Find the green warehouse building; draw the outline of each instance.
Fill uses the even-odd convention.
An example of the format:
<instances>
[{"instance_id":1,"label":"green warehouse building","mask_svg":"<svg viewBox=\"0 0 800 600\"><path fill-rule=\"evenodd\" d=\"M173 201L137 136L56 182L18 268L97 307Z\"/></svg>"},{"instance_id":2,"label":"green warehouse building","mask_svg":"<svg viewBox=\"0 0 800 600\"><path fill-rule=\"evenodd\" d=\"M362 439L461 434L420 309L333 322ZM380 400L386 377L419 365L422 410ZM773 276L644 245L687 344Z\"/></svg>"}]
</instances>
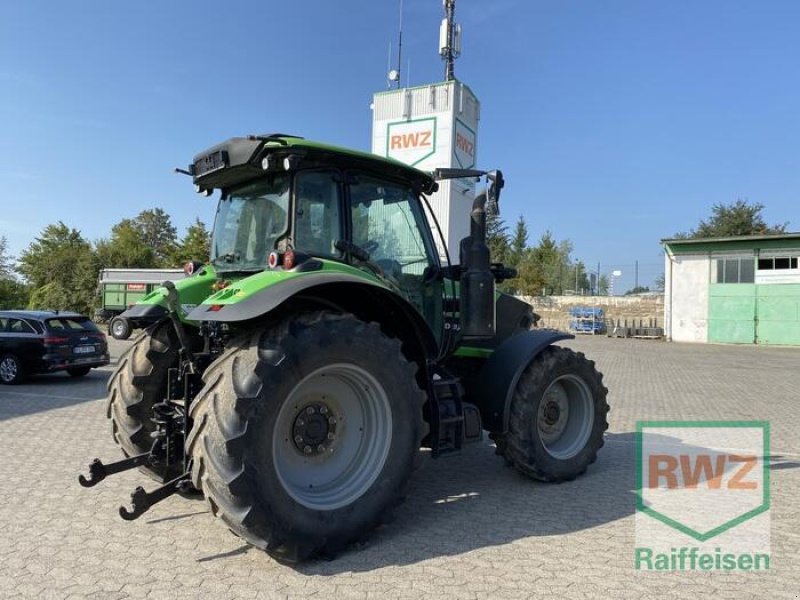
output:
<instances>
[{"instance_id":1,"label":"green warehouse building","mask_svg":"<svg viewBox=\"0 0 800 600\"><path fill-rule=\"evenodd\" d=\"M800 233L786 233L777 235L760 235L722 238L662 240L665 250L665 332L667 339L673 341L747 344L800 345Z\"/></svg>"}]
</instances>

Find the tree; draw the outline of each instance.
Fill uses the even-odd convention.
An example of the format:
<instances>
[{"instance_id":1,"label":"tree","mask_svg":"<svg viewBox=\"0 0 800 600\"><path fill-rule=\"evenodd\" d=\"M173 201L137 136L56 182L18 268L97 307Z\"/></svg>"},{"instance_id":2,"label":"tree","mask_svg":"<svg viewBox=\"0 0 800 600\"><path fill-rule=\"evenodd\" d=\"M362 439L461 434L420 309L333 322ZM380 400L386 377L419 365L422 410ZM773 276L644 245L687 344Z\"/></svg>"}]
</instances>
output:
<instances>
[{"instance_id":1,"label":"tree","mask_svg":"<svg viewBox=\"0 0 800 600\"><path fill-rule=\"evenodd\" d=\"M179 244L173 252L171 260L172 264L177 265L181 265L188 261L193 260L205 263L209 262L211 236L204 223L197 217L195 222L187 228L186 234Z\"/></svg>"},{"instance_id":2,"label":"tree","mask_svg":"<svg viewBox=\"0 0 800 600\"><path fill-rule=\"evenodd\" d=\"M507 228L503 220L499 214L496 203L492 202L487 205L487 218L486 222L487 234L487 244L490 250L490 254L492 262L508 263L510 256L510 245L507 232Z\"/></svg>"},{"instance_id":3,"label":"tree","mask_svg":"<svg viewBox=\"0 0 800 600\"><path fill-rule=\"evenodd\" d=\"M16 279L14 272L14 260L7 250L7 240L4 236L0 236L0 309L7 309L24 308L28 302L28 291L25 285Z\"/></svg>"},{"instance_id":4,"label":"tree","mask_svg":"<svg viewBox=\"0 0 800 600\"><path fill-rule=\"evenodd\" d=\"M663 292L665 289L665 273L663 272L654 280L654 290Z\"/></svg>"},{"instance_id":5,"label":"tree","mask_svg":"<svg viewBox=\"0 0 800 600\"><path fill-rule=\"evenodd\" d=\"M133 219L133 223L140 232L145 244L152 249L158 266L175 266L170 264L170 258L177 244L177 231L171 222L170 216L161 208L155 208L142 211Z\"/></svg>"},{"instance_id":6,"label":"tree","mask_svg":"<svg viewBox=\"0 0 800 600\"><path fill-rule=\"evenodd\" d=\"M522 228L518 221L517 234L512 242L512 253L519 253L519 257L517 267L519 275L516 279L512 280L510 286L514 292L526 295L557 294L563 294L566 288L570 288L574 283L577 269L579 282L588 285L583 265L573 264L570 257L572 250L572 243L568 240L557 242L550 231L546 231L541 237L537 246L530 248L525 247L518 249L522 239L527 236L527 231L524 226L522 219Z\"/></svg>"},{"instance_id":7,"label":"tree","mask_svg":"<svg viewBox=\"0 0 800 600\"><path fill-rule=\"evenodd\" d=\"M676 234L677 239L711 238L785 233L788 223L768 226L761 213L765 206L760 203L751 203L747 200L739 199L731 204L714 204L712 208L712 215L706 220L701 220L696 229L689 232Z\"/></svg>"},{"instance_id":8,"label":"tree","mask_svg":"<svg viewBox=\"0 0 800 600\"><path fill-rule=\"evenodd\" d=\"M143 234L135 222L130 219L124 219L113 226L110 239L96 241L96 248L97 258L100 268L153 268L159 265L154 249L147 242Z\"/></svg>"},{"instance_id":9,"label":"tree","mask_svg":"<svg viewBox=\"0 0 800 600\"><path fill-rule=\"evenodd\" d=\"M28 306L29 298L29 292L27 286L21 282L12 278L0 280L0 310L21 309Z\"/></svg>"},{"instance_id":10,"label":"tree","mask_svg":"<svg viewBox=\"0 0 800 600\"><path fill-rule=\"evenodd\" d=\"M626 296L633 295L642 293L649 292L651 291L649 287L645 286L635 286L634 288L630 289L623 294Z\"/></svg>"},{"instance_id":11,"label":"tree","mask_svg":"<svg viewBox=\"0 0 800 600\"><path fill-rule=\"evenodd\" d=\"M588 274L585 266L582 261L577 261L569 267L569 271L567 284L574 287L575 294L579 294L583 293L590 288L590 284Z\"/></svg>"},{"instance_id":12,"label":"tree","mask_svg":"<svg viewBox=\"0 0 800 600\"><path fill-rule=\"evenodd\" d=\"M8 244L6 236L0 236L0 279L7 279L13 277L13 257L8 254Z\"/></svg>"},{"instance_id":13,"label":"tree","mask_svg":"<svg viewBox=\"0 0 800 600\"><path fill-rule=\"evenodd\" d=\"M527 248L528 234L527 226L523 216L520 215L515 226L515 230L510 242L509 255L509 260L512 266L520 266L522 260L525 254Z\"/></svg>"},{"instance_id":14,"label":"tree","mask_svg":"<svg viewBox=\"0 0 800 600\"><path fill-rule=\"evenodd\" d=\"M610 290L609 281L608 277L605 275L601 275L599 279L598 286L597 295L608 295Z\"/></svg>"},{"instance_id":15,"label":"tree","mask_svg":"<svg viewBox=\"0 0 800 600\"><path fill-rule=\"evenodd\" d=\"M46 226L41 235L20 255L18 270L27 280L31 288L30 308L73 310L83 313L91 313L94 303L97 275L97 266L94 253L89 242L84 239L78 230L67 227L64 223L60 222Z\"/></svg>"}]
</instances>

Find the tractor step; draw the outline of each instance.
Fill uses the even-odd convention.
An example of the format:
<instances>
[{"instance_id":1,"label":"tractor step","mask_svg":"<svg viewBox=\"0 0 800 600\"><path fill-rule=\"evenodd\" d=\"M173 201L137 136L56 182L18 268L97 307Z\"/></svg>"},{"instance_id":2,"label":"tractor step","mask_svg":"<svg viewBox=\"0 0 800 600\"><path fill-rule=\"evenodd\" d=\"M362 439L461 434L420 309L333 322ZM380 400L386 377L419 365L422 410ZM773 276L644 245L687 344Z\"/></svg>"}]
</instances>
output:
<instances>
[{"instance_id":1,"label":"tractor step","mask_svg":"<svg viewBox=\"0 0 800 600\"><path fill-rule=\"evenodd\" d=\"M433 380L433 388L438 408L438 445L433 449L435 457L445 454L458 452L465 442L474 442L482 439L482 430L480 413L476 406L463 401L463 394L462 387L458 379L450 377L445 377Z\"/></svg>"}]
</instances>

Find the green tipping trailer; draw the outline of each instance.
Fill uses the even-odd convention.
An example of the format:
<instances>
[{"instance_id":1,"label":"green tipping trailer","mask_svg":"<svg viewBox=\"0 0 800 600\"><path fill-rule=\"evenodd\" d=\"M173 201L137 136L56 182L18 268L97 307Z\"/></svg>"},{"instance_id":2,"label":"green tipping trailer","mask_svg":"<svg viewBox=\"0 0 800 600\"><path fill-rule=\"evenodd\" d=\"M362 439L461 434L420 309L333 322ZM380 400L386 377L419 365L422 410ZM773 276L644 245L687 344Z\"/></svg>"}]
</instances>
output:
<instances>
[{"instance_id":1,"label":"green tipping trailer","mask_svg":"<svg viewBox=\"0 0 800 600\"><path fill-rule=\"evenodd\" d=\"M111 268L100 270L98 285L98 292L100 299L100 305L95 314L95 319L100 322L108 322L108 332L117 339L128 339L136 325L131 320L118 316L123 312L140 301L167 280L174 281L185 277L184 269L147 269L125 268Z\"/></svg>"}]
</instances>

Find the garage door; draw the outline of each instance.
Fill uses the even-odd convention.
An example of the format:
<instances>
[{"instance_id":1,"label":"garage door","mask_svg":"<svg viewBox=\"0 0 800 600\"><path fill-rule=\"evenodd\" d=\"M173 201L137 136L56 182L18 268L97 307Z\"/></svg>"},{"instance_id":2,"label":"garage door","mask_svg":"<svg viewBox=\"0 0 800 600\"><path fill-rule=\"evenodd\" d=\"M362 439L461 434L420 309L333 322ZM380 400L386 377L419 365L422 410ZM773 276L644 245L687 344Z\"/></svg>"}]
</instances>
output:
<instances>
[{"instance_id":1,"label":"garage door","mask_svg":"<svg viewBox=\"0 0 800 600\"><path fill-rule=\"evenodd\" d=\"M756 315L757 319L756 330L757 342L761 344L786 345L800 345L800 285L785 284L781 285L757 285Z\"/></svg>"},{"instance_id":2,"label":"garage door","mask_svg":"<svg viewBox=\"0 0 800 600\"><path fill-rule=\"evenodd\" d=\"M709 329L708 338L710 342L727 343L752 344L756 339L756 308L755 285L741 284L712 284L710 288L709 307Z\"/></svg>"}]
</instances>

